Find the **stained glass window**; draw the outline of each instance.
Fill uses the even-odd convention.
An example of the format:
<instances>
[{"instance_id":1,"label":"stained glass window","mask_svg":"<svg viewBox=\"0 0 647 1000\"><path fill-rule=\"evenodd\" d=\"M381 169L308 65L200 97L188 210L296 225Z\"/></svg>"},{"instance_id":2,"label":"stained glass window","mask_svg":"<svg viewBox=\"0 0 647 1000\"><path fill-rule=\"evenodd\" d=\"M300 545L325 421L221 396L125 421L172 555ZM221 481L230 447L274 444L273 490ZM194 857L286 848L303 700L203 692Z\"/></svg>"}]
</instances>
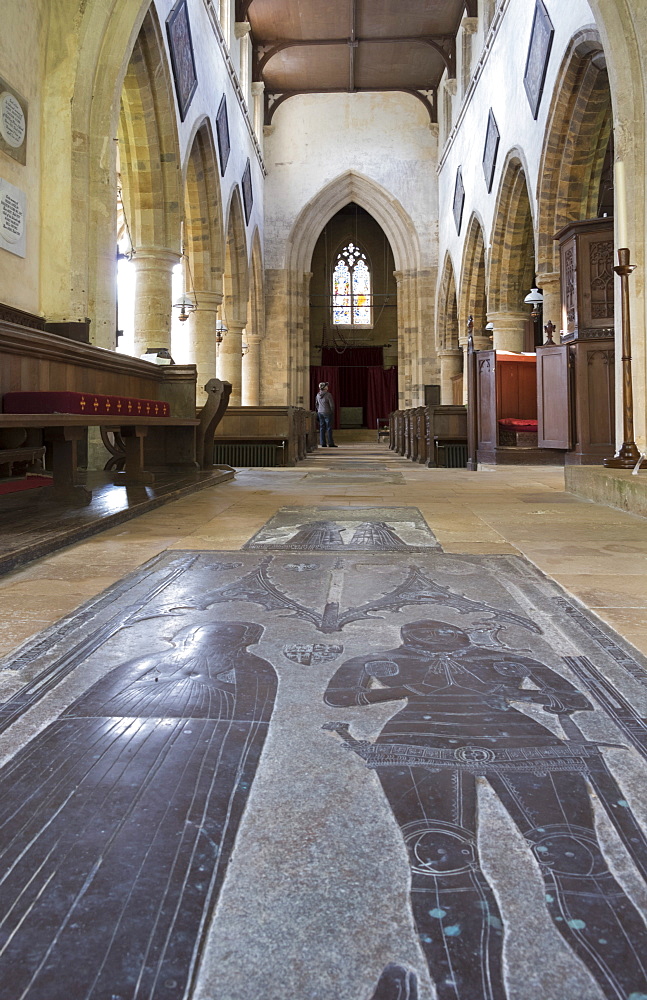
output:
<instances>
[{"instance_id":1,"label":"stained glass window","mask_svg":"<svg viewBox=\"0 0 647 1000\"><path fill-rule=\"evenodd\" d=\"M371 326L371 275L366 256L363 251L351 242L338 254L332 276L332 302L333 324L343 326Z\"/></svg>"}]
</instances>

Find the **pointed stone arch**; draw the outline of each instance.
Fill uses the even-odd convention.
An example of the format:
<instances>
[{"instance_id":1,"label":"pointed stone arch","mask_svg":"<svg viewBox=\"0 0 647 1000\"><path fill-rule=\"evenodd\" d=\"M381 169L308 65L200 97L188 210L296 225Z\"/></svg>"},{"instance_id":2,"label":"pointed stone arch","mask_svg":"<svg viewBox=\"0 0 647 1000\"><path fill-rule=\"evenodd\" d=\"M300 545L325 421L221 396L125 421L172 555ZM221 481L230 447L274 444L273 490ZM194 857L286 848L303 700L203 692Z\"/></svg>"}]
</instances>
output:
<instances>
[{"instance_id":1,"label":"pointed stone arch","mask_svg":"<svg viewBox=\"0 0 647 1000\"><path fill-rule=\"evenodd\" d=\"M418 238L413 221L397 199L390 195L386 189L371 179L355 171L348 171L332 181L304 206L292 227L286 250L286 263L289 269L304 272L309 271L313 250L320 233L328 221L347 204L354 202L371 214L385 232L393 250L396 269L400 271L418 270L420 266L420 250Z\"/></svg>"},{"instance_id":2,"label":"pointed stone arch","mask_svg":"<svg viewBox=\"0 0 647 1000\"><path fill-rule=\"evenodd\" d=\"M184 217L185 221L184 240L186 252L189 258L196 289L222 294L225 255L224 226L218 164L210 120L204 119L195 131L185 169L184 204Z\"/></svg>"},{"instance_id":3,"label":"pointed stone arch","mask_svg":"<svg viewBox=\"0 0 647 1000\"><path fill-rule=\"evenodd\" d=\"M252 247L249 266L249 295L246 333L247 353L243 356L242 369L242 405L260 405L260 372L262 345L265 334L265 306L263 262L260 235L257 227L252 237Z\"/></svg>"},{"instance_id":4,"label":"pointed stone arch","mask_svg":"<svg viewBox=\"0 0 647 1000\"><path fill-rule=\"evenodd\" d=\"M118 136L124 204L126 209L135 250L145 247L167 248L177 251L179 243L181 192L180 156L172 82L163 41L162 29L153 6L145 16L133 47L123 84Z\"/></svg>"},{"instance_id":5,"label":"pointed stone arch","mask_svg":"<svg viewBox=\"0 0 647 1000\"><path fill-rule=\"evenodd\" d=\"M533 284L535 273L535 245L533 213L527 185L527 172L520 150L514 149L508 154L502 176L492 234L487 294L488 308L488 321L493 323L494 348L516 351L523 351L529 312L523 300Z\"/></svg>"},{"instance_id":6,"label":"pointed stone arch","mask_svg":"<svg viewBox=\"0 0 647 1000\"><path fill-rule=\"evenodd\" d=\"M467 323L471 315L473 319L473 331L477 349L484 348L486 339L485 327L487 323L487 289L485 244L483 223L475 212L470 219L466 233L461 269L459 308L461 328L461 342L466 341L467 335Z\"/></svg>"},{"instance_id":7,"label":"pointed stone arch","mask_svg":"<svg viewBox=\"0 0 647 1000\"><path fill-rule=\"evenodd\" d=\"M118 134L122 199L132 241L136 279L134 352L137 356L149 347L171 347L172 270L180 259L181 180L179 144L170 68L167 61L162 31L155 9L151 7L144 17L130 56L122 87Z\"/></svg>"},{"instance_id":8,"label":"pointed stone arch","mask_svg":"<svg viewBox=\"0 0 647 1000\"><path fill-rule=\"evenodd\" d=\"M326 223L347 204L353 202L368 212L383 229L393 252L398 293L398 364L400 405L413 405L423 401L425 374L436 365L433 333L422 343L422 317L423 301L433 301L433 285L437 277L431 269L422 270L419 240L413 221L398 200L379 184L360 173L350 170L334 179L304 206L293 224L285 251L285 270L286 290L279 289L279 294L286 294L286 351L288 400L295 403L308 397L309 348L308 327L308 300L311 263L315 244Z\"/></svg>"},{"instance_id":9,"label":"pointed stone arch","mask_svg":"<svg viewBox=\"0 0 647 1000\"><path fill-rule=\"evenodd\" d=\"M602 43L598 31L591 28L579 32L571 41L561 65L550 108L537 189L538 215L538 271L550 272L559 270L558 249L552 235L568 223L596 217L601 174L612 130L611 94Z\"/></svg>"},{"instance_id":10,"label":"pointed stone arch","mask_svg":"<svg viewBox=\"0 0 647 1000\"><path fill-rule=\"evenodd\" d=\"M246 231L240 190L236 184L232 191L226 215L225 263L223 284L224 298L224 314L227 330L219 349L218 376L232 385L230 405L242 405L242 352L243 334L247 321L249 289L249 276Z\"/></svg>"},{"instance_id":11,"label":"pointed stone arch","mask_svg":"<svg viewBox=\"0 0 647 1000\"><path fill-rule=\"evenodd\" d=\"M185 264L185 290L190 293L194 291L198 307L189 320L190 359L198 366L198 402L204 399L204 385L216 375L216 328L218 313L223 297L223 276L225 261L224 229L221 191L218 164L210 121L206 118L196 124L185 167L184 200L184 249L188 262L188 269Z\"/></svg>"},{"instance_id":12,"label":"pointed stone arch","mask_svg":"<svg viewBox=\"0 0 647 1000\"><path fill-rule=\"evenodd\" d=\"M247 308L249 289L249 276L247 250L246 230L240 191L237 184L232 191L227 211L225 246L225 262L223 283L225 319L228 327L239 325L242 330L247 320Z\"/></svg>"},{"instance_id":13,"label":"pointed stone arch","mask_svg":"<svg viewBox=\"0 0 647 1000\"><path fill-rule=\"evenodd\" d=\"M440 365L441 405L452 405L454 401L454 382L463 372L463 351L459 342L459 317L456 287L455 272L451 256L448 251L445 258L438 294L437 346Z\"/></svg>"}]
</instances>

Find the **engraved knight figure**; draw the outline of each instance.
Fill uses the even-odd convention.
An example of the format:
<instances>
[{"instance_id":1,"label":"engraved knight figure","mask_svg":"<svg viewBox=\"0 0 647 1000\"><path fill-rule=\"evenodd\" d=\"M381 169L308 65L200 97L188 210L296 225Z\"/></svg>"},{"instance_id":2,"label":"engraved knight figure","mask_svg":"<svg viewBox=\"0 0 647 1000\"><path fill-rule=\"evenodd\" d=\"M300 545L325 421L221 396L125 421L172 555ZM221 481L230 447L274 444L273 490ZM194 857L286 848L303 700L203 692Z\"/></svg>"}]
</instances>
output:
<instances>
[{"instance_id":1,"label":"engraved knight figure","mask_svg":"<svg viewBox=\"0 0 647 1000\"><path fill-rule=\"evenodd\" d=\"M647 929L637 910L611 873L598 843L587 780L599 795L643 876L647 877L647 842L629 810L616 807L624 797L605 764L597 744L587 741L571 718L574 711L592 711L592 704L571 683L541 662L513 650L475 646L463 629L440 621L422 621L403 626L399 648L346 660L331 679L324 698L328 705L345 707L406 700L406 705L386 723L375 743L353 740L345 723L330 724L377 774L402 831L411 865L411 907L439 1000L506 1000L502 963L503 925L495 896L481 869L478 856L476 776L485 776L532 849L545 881L547 907L558 931L594 976L608 1000L643 995L647 981ZM402 995L403 969L389 964L381 978L372 1000L394 1000ZM535 704L558 717L567 740L513 706L514 702Z\"/></svg>"}]
</instances>

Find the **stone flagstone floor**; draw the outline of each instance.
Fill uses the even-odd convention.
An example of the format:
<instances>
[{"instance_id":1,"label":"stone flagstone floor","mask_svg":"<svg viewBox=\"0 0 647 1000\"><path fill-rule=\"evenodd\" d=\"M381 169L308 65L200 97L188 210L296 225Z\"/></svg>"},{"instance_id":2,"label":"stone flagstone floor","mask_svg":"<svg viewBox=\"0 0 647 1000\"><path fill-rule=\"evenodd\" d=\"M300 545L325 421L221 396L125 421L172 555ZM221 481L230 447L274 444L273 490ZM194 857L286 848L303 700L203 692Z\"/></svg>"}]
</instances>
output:
<instances>
[{"instance_id":1,"label":"stone flagstone floor","mask_svg":"<svg viewBox=\"0 0 647 1000\"><path fill-rule=\"evenodd\" d=\"M318 453L294 470L240 470L235 481L189 496L1 578L0 855L0 1000L163 1000L286 1000L647 1000L647 798L647 521L566 495L560 469L426 470L367 442Z\"/></svg>"}]
</instances>

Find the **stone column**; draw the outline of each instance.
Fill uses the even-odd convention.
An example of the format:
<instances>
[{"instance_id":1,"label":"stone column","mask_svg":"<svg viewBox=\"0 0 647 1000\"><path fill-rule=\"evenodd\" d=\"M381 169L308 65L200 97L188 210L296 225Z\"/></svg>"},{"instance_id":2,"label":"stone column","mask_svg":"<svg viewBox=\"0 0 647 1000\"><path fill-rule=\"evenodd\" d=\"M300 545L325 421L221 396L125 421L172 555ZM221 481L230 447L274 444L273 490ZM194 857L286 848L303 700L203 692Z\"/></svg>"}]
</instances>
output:
<instances>
[{"instance_id":1,"label":"stone column","mask_svg":"<svg viewBox=\"0 0 647 1000\"><path fill-rule=\"evenodd\" d=\"M488 322L493 322L493 349L502 350L513 352L523 352L526 326L531 311L527 311L492 312L487 315Z\"/></svg>"},{"instance_id":2,"label":"stone column","mask_svg":"<svg viewBox=\"0 0 647 1000\"><path fill-rule=\"evenodd\" d=\"M447 349L439 351L440 363L441 405L452 405L454 401L453 394L452 378L462 372L463 360L463 351L459 348L454 349Z\"/></svg>"},{"instance_id":3,"label":"stone column","mask_svg":"<svg viewBox=\"0 0 647 1000\"><path fill-rule=\"evenodd\" d=\"M137 358L148 348L171 348L172 273L173 268L181 259L180 254L171 250L159 248L139 248L133 258L136 274L135 311L134 322L134 353Z\"/></svg>"},{"instance_id":4,"label":"stone column","mask_svg":"<svg viewBox=\"0 0 647 1000\"><path fill-rule=\"evenodd\" d=\"M190 331L191 358L197 367L197 402L200 406L205 400L204 386L209 379L216 377L217 365L217 351L216 334L217 312L223 298L222 293L202 290L195 290L195 297L198 308L189 318Z\"/></svg>"},{"instance_id":5,"label":"stone column","mask_svg":"<svg viewBox=\"0 0 647 1000\"><path fill-rule=\"evenodd\" d=\"M249 348L248 352L242 359L242 406L260 406L260 373L261 351L261 339L253 335L247 334L245 340Z\"/></svg>"},{"instance_id":6,"label":"stone column","mask_svg":"<svg viewBox=\"0 0 647 1000\"><path fill-rule=\"evenodd\" d=\"M560 272L556 272L544 273L536 275L537 286L542 289L544 298L543 305L543 322L544 326L550 321L555 325L558 334L563 327L562 318ZM556 334L556 342L559 342ZM542 341L544 339L542 330Z\"/></svg>"},{"instance_id":7,"label":"stone column","mask_svg":"<svg viewBox=\"0 0 647 1000\"><path fill-rule=\"evenodd\" d=\"M223 340L220 346L217 367L218 377L224 381L230 382L232 386L230 401L231 406L242 406L242 345L244 324L227 321L228 332L223 335Z\"/></svg>"}]
</instances>

